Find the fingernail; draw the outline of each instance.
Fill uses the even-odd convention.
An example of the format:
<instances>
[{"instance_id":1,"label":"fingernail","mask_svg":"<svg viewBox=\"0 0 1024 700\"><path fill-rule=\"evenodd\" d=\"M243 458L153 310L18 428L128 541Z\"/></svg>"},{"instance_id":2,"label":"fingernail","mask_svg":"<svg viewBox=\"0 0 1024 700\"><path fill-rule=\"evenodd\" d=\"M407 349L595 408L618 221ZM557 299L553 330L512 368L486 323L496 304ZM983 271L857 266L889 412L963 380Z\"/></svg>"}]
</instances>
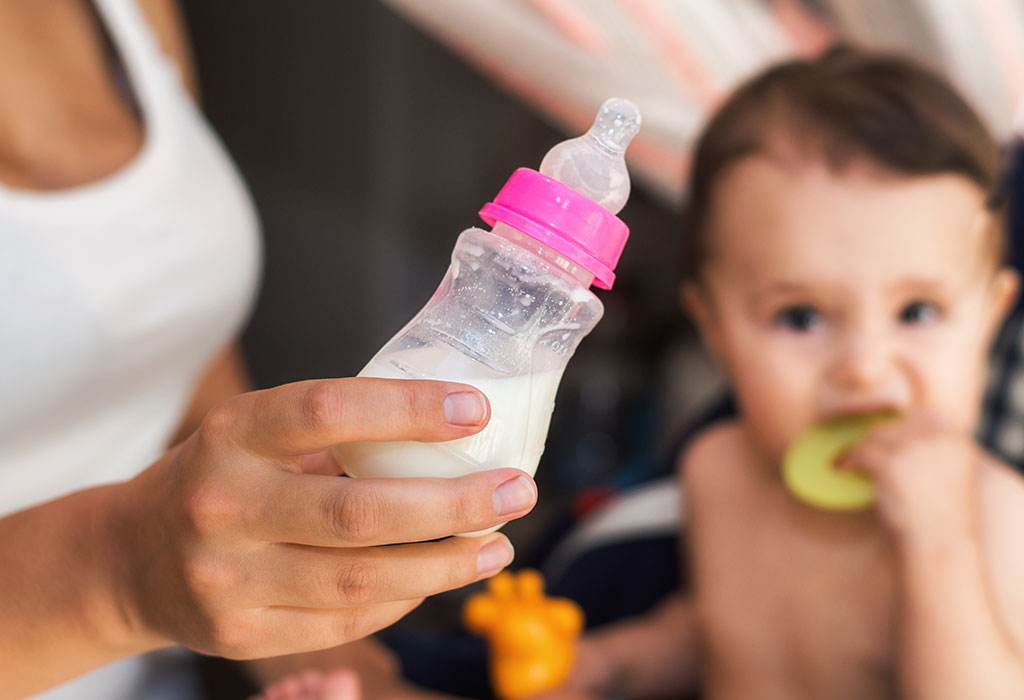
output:
<instances>
[{"instance_id":1,"label":"fingernail","mask_svg":"<svg viewBox=\"0 0 1024 700\"><path fill-rule=\"evenodd\" d=\"M478 555L478 573L483 574L496 571L503 568L509 564L514 557L514 551L511 545L505 537L499 537L494 541L484 546L480 551Z\"/></svg>"},{"instance_id":2,"label":"fingernail","mask_svg":"<svg viewBox=\"0 0 1024 700\"><path fill-rule=\"evenodd\" d=\"M523 474L498 486L493 493L492 498L493 507L496 515L501 516L507 515L527 509L534 504L536 497L536 491L530 479Z\"/></svg>"},{"instance_id":3,"label":"fingernail","mask_svg":"<svg viewBox=\"0 0 1024 700\"><path fill-rule=\"evenodd\" d=\"M474 392L459 392L450 394L444 399L443 406L445 418L449 424L461 426L473 426L480 425L485 419L487 408L485 400L481 394Z\"/></svg>"}]
</instances>

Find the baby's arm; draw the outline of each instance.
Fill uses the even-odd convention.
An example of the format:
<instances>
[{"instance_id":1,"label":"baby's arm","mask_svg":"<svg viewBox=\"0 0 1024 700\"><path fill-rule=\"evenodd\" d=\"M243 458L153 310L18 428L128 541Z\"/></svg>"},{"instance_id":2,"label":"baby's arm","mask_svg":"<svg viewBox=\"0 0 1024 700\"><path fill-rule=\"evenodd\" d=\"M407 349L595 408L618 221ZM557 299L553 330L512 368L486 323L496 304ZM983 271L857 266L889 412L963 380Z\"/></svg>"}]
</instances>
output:
<instances>
[{"instance_id":1,"label":"baby's arm","mask_svg":"<svg viewBox=\"0 0 1024 700\"><path fill-rule=\"evenodd\" d=\"M979 497L979 483L997 467L969 438L948 431L932 418L916 417L880 429L842 460L843 466L862 469L874 477L878 490L880 516L896 537L899 560L899 665L905 697L923 700L966 698L1024 698L1024 662L1019 635L1015 638L1006 599L998 599L999 583L991 573L1013 571L1004 560L994 567L991 555L987 561L979 503L990 501ZM1013 599L1014 611L1021 611L1019 594ZM1013 478L1005 477L1014 491L1021 491Z\"/></svg>"},{"instance_id":2,"label":"baby's arm","mask_svg":"<svg viewBox=\"0 0 1024 700\"><path fill-rule=\"evenodd\" d=\"M648 614L598 629L581 640L576 665L568 685L572 688L603 695L615 695L638 699L679 696L694 686L697 675L697 640L692 603L680 593L675 593Z\"/></svg>"},{"instance_id":3,"label":"baby's arm","mask_svg":"<svg viewBox=\"0 0 1024 700\"><path fill-rule=\"evenodd\" d=\"M907 697L931 700L942 698L1024 698L1024 658L994 604L992 587L984 569L977 533L963 532L910 539L902 548L903 572L900 592L901 616L901 666Z\"/></svg>"},{"instance_id":4,"label":"baby's arm","mask_svg":"<svg viewBox=\"0 0 1024 700\"><path fill-rule=\"evenodd\" d=\"M403 679L397 658L388 648L371 636L342 646L316 652L248 661L244 665L260 687L273 687L274 691L260 697L289 698L293 696L281 692L280 688L288 684L281 681L299 678L312 671L322 674L321 681L342 669L348 669L357 677L361 692L360 696L367 700L456 700L449 696L417 688ZM306 692L296 696L328 700L329 696Z\"/></svg>"}]
</instances>

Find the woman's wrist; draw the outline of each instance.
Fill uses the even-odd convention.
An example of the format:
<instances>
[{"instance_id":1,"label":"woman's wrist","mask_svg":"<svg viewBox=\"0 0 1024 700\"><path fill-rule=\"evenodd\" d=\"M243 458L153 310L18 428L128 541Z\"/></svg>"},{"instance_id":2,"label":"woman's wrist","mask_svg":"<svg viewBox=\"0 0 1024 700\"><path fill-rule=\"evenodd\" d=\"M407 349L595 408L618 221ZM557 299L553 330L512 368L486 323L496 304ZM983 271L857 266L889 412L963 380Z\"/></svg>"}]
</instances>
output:
<instances>
[{"instance_id":1,"label":"woman's wrist","mask_svg":"<svg viewBox=\"0 0 1024 700\"><path fill-rule=\"evenodd\" d=\"M148 564L138 544L143 524L135 516L138 495L133 492L133 481L104 486L82 493L89 498L80 522L88 523L82 534L84 540L75 549L82 558L76 571L89 572L90 585L84 587L82 608L87 624L97 643L119 657L137 654L172 645L172 640L162 639L144 624L136 581L138 572Z\"/></svg>"},{"instance_id":2,"label":"woman's wrist","mask_svg":"<svg viewBox=\"0 0 1024 700\"><path fill-rule=\"evenodd\" d=\"M0 518L0 537L7 543L0 553L0 656L12 673L4 675L5 687L0 690L0 698L29 696L112 661L161 646L157 641L139 634L128 621L129 601L124 595L119 573L136 564L125 559L111 533L116 533L116 515L123 497L118 484L85 490Z\"/></svg>"}]
</instances>

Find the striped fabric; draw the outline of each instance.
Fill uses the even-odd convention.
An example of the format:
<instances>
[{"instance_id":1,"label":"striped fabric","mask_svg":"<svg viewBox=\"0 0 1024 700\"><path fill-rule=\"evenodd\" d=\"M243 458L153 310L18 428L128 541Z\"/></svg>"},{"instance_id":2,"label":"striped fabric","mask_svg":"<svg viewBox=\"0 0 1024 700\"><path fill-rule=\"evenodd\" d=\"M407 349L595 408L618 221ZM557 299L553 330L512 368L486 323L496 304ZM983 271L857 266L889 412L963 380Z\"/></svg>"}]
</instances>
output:
<instances>
[{"instance_id":1,"label":"striped fabric","mask_svg":"<svg viewBox=\"0 0 1024 700\"><path fill-rule=\"evenodd\" d=\"M993 350L989 368L989 378L978 434L979 440L1003 459L1024 473L1024 294L1018 300L1015 308L1001 330ZM1014 149L1009 180L1009 219L1011 234L1010 260L1019 271L1024 270L1024 139L1018 138Z\"/></svg>"},{"instance_id":2,"label":"striped fabric","mask_svg":"<svg viewBox=\"0 0 1024 700\"><path fill-rule=\"evenodd\" d=\"M736 84L769 63L788 56L814 55L838 39L912 54L945 73L978 108L1001 139L1010 136L1014 106L1024 97L1024 3L1019 0L486 0L382 0L447 45L570 134L587 129L600 103L610 95L626 97L637 103L644 115L644 127L629 152L631 171L671 202L680 203L684 194L687 156L694 137L711 110Z\"/></svg>"}]
</instances>

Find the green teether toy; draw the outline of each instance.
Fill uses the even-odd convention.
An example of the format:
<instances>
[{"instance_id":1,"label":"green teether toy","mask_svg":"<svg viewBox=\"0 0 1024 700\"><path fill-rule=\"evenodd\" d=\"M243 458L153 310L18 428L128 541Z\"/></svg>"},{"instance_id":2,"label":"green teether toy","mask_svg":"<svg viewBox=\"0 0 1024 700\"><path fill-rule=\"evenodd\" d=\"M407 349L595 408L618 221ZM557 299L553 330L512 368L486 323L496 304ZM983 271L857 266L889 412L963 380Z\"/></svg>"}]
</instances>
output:
<instances>
[{"instance_id":1,"label":"green teether toy","mask_svg":"<svg viewBox=\"0 0 1024 700\"><path fill-rule=\"evenodd\" d=\"M805 503L827 510L860 510L872 506L875 501L875 487L870 479L858 473L836 470L834 460L845 450L862 441L873 428L894 418L892 413L877 413L842 418L812 427L796 439L789 447L784 455L782 468L783 480L790 492Z\"/></svg>"}]
</instances>

